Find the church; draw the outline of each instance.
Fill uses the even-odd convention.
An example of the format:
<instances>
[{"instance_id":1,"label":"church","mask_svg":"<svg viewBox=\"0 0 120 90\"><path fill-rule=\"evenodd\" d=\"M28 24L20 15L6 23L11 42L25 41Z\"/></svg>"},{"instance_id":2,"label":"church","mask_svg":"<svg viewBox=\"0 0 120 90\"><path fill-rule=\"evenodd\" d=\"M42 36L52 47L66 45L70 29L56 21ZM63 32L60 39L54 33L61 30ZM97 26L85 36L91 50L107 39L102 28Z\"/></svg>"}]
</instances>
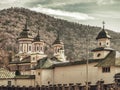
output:
<instances>
[{"instance_id":1,"label":"church","mask_svg":"<svg viewBox=\"0 0 120 90\"><path fill-rule=\"evenodd\" d=\"M0 77L0 79L5 83L0 83L0 85L5 85L9 84L14 85L18 85L23 86L27 84L31 86L41 85L60 84L79 83L82 85L86 85L86 82L90 82L91 85L95 85L99 81L104 81L104 84L112 84L120 81L120 76L119 78L120 72L120 53L117 51L111 48L110 43L111 45L111 37L105 29L104 23L103 22L103 27L101 31L98 34L96 38L97 43L96 48L92 50L93 55L92 59L77 61L71 62L68 60L66 60L66 57L64 53L65 51L64 46L64 42L60 41L59 34L56 39L52 45L53 51L53 56L54 57L50 58L44 52L46 44L45 42L40 36L39 29L37 34L34 38L32 35L29 30L27 26L27 21L23 30L19 35L18 39L19 47L19 52L13 57L11 62L9 64L10 71L7 71L7 74L12 75L6 77L3 75L5 77ZM4 74L2 73L0 73L0 74ZM88 61L88 66L87 64Z\"/></svg>"}]
</instances>

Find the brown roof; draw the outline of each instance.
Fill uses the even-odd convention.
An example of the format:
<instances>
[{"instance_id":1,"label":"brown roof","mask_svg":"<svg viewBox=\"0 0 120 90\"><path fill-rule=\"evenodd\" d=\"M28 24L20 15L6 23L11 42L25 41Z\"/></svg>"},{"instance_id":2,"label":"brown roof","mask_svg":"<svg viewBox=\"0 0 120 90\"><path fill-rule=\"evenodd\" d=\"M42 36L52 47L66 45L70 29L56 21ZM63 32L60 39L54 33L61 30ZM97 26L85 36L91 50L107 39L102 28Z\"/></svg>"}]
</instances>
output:
<instances>
[{"instance_id":1,"label":"brown roof","mask_svg":"<svg viewBox=\"0 0 120 90\"><path fill-rule=\"evenodd\" d=\"M113 51L115 49L103 47L99 47L92 50L93 51L104 51L102 50L107 51Z\"/></svg>"},{"instance_id":2,"label":"brown roof","mask_svg":"<svg viewBox=\"0 0 120 90\"><path fill-rule=\"evenodd\" d=\"M38 42L43 41L40 36L39 31L38 29L38 34L37 35L34 39L33 42Z\"/></svg>"}]
</instances>

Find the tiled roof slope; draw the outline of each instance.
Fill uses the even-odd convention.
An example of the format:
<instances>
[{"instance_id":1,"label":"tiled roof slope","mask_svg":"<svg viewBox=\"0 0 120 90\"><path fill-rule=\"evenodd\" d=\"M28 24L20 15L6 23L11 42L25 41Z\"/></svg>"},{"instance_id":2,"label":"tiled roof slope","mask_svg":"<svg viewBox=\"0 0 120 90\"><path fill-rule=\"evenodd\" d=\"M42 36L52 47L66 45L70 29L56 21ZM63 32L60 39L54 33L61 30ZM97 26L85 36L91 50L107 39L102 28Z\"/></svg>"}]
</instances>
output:
<instances>
[{"instance_id":1,"label":"tiled roof slope","mask_svg":"<svg viewBox=\"0 0 120 90\"><path fill-rule=\"evenodd\" d=\"M0 68L0 79L4 79L13 78L15 77L15 73L14 72L10 72L9 70L2 68Z\"/></svg>"}]
</instances>

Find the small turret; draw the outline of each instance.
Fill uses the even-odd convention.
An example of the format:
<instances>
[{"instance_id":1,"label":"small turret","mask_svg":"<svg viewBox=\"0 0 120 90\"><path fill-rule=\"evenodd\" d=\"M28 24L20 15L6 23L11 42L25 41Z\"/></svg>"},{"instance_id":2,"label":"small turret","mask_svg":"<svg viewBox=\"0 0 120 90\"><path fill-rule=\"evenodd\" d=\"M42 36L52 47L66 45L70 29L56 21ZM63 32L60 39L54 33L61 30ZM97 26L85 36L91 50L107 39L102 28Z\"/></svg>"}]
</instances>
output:
<instances>
[{"instance_id":1,"label":"small turret","mask_svg":"<svg viewBox=\"0 0 120 90\"><path fill-rule=\"evenodd\" d=\"M109 54L111 50L112 50L114 49L110 48L110 40L111 38L108 34L106 30L105 32L105 25L104 27L105 23L104 21L103 23L103 28L98 34L96 38L96 39L98 42L98 47L92 50L93 54L93 59L100 59L104 58Z\"/></svg>"},{"instance_id":2,"label":"small turret","mask_svg":"<svg viewBox=\"0 0 120 90\"><path fill-rule=\"evenodd\" d=\"M34 47L33 52L34 52L42 54L44 54L44 50L45 44L43 40L41 38L39 33L39 29L38 31L38 34L36 36L33 41L33 49Z\"/></svg>"},{"instance_id":3,"label":"small turret","mask_svg":"<svg viewBox=\"0 0 120 90\"><path fill-rule=\"evenodd\" d=\"M56 39L53 44L54 54L55 57L59 59L59 60L65 62L63 61L67 61L66 60L64 52L64 43L60 40L59 36L59 32L58 35Z\"/></svg>"},{"instance_id":4,"label":"small turret","mask_svg":"<svg viewBox=\"0 0 120 90\"><path fill-rule=\"evenodd\" d=\"M105 28L104 24L106 23L103 21L103 28L99 33L97 37L96 38L97 42L98 40L98 46L101 47L110 47L110 41L111 37L109 36L107 31L105 31L104 27Z\"/></svg>"},{"instance_id":5,"label":"small turret","mask_svg":"<svg viewBox=\"0 0 120 90\"><path fill-rule=\"evenodd\" d=\"M23 30L20 34L18 38L19 46L19 53L23 53L27 54L32 52L32 40L33 42L32 34L30 32L28 28L28 22L26 19L26 23L25 26Z\"/></svg>"}]
</instances>

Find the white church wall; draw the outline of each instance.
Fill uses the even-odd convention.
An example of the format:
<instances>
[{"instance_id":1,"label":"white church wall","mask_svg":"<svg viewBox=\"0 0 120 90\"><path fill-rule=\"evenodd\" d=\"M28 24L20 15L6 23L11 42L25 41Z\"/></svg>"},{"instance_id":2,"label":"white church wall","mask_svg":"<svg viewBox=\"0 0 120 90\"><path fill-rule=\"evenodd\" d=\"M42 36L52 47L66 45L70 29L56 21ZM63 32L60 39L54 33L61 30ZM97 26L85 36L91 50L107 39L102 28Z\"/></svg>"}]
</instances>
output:
<instances>
[{"instance_id":1,"label":"white church wall","mask_svg":"<svg viewBox=\"0 0 120 90\"><path fill-rule=\"evenodd\" d=\"M120 67L115 67L115 71L116 73L120 73Z\"/></svg>"},{"instance_id":2,"label":"white church wall","mask_svg":"<svg viewBox=\"0 0 120 90\"><path fill-rule=\"evenodd\" d=\"M98 40L98 45L99 47L103 46L106 47L104 46L109 47L110 47L110 39L102 38Z\"/></svg>"},{"instance_id":3,"label":"white church wall","mask_svg":"<svg viewBox=\"0 0 120 90\"><path fill-rule=\"evenodd\" d=\"M36 72L35 85L41 85L42 83L41 81L41 77L42 73L41 75L42 71L41 69L37 69Z\"/></svg>"},{"instance_id":4,"label":"white church wall","mask_svg":"<svg viewBox=\"0 0 120 90\"><path fill-rule=\"evenodd\" d=\"M82 65L76 65L61 67L56 67L54 71L54 84L62 84L77 83L82 83L80 84L85 85L86 77L86 64ZM91 84L96 84L96 82L98 79L98 68L97 67L93 67L97 64L95 63L91 63L93 64L89 64L89 82L93 83Z\"/></svg>"},{"instance_id":5,"label":"white church wall","mask_svg":"<svg viewBox=\"0 0 120 90\"><path fill-rule=\"evenodd\" d=\"M117 68L113 66L110 67L110 72L102 72L102 67L99 67L98 70L98 80L104 80L104 82L105 84L114 83L114 76L116 72L115 69ZM120 69L119 68L119 70L120 70Z\"/></svg>"},{"instance_id":6,"label":"white church wall","mask_svg":"<svg viewBox=\"0 0 120 90\"><path fill-rule=\"evenodd\" d=\"M104 58L108 55L110 51L96 51L95 53L94 51L93 58L94 59L100 59ZM100 54L99 56L97 55Z\"/></svg>"},{"instance_id":7,"label":"white church wall","mask_svg":"<svg viewBox=\"0 0 120 90\"><path fill-rule=\"evenodd\" d=\"M43 69L41 75L41 81L42 83L40 84L45 85L53 84L53 80L54 76L53 73L53 69Z\"/></svg>"}]
</instances>

